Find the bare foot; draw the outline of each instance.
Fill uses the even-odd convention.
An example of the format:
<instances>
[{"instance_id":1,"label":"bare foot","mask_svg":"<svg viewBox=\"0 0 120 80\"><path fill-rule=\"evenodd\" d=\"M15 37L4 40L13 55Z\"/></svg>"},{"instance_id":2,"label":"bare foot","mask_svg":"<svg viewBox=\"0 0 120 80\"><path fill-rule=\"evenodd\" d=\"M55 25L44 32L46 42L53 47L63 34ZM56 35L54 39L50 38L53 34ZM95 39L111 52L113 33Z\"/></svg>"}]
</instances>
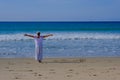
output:
<instances>
[{"instance_id":1,"label":"bare foot","mask_svg":"<svg viewBox=\"0 0 120 80\"><path fill-rule=\"evenodd\" d=\"M40 60L37 62L42 63L42 61Z\"/></svg>"}]
</instances>

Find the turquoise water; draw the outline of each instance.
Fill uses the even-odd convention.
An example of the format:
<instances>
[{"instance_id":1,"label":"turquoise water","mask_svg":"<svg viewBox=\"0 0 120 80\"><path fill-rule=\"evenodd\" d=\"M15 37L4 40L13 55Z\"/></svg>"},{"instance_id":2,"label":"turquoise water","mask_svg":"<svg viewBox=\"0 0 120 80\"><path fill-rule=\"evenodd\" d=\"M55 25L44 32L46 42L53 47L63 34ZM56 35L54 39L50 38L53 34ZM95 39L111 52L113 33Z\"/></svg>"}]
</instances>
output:
<instances>
[{"instance_id":1,"label":"turquoise water","mask_svg":"<svg viewBox=\"0 0 120 80\"><path fill-rule=\"evenodd\" d=\"M102 30L120 30L120 22L0 22L0 31L14 31L12 30L17 31L39 31L37 30L44 31L73 31L88 30L96 30L94 31L99 30L97 31Z\"/></svg>"},{"instance_id":2,"label":"turquoise water","mask_svg":"<svg viewBox=\"0 0 120 80\"><path fill-rule=\"evenodd\" d=\"M44 53L44 57L68 57L103 57L120 56L120 22L0 22L0 57L5 58L27 57L34 57L34 40L30 38L23 36L25 32L26 33L36 35L36 32L39 31L43 34L42 35L48 34L50 33L55 35L52 37L50 37L44 40L44 47L43 49Z\"/></svg>"}]
</instances>

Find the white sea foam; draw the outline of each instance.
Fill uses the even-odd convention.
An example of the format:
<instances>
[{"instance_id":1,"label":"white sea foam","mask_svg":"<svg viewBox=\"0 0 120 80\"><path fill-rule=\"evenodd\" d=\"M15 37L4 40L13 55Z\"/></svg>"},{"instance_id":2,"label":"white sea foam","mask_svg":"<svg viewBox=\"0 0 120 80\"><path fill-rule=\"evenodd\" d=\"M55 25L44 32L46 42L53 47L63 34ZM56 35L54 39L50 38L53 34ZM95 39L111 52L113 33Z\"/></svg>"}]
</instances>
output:
<instances>
[{"instance_id":1,"label":"white sea foam","mask_svg":"<svg viewBox=\"0 0 120 80\"><path fill-rule=\"evenodd\" d=\"M0 36L0 41L5 41L18 40L23 40L28 39L26 36L25 38L23 34L3 34L1 35Z\"/></svg>"},{"instance_id":2,"label":"white sea foam","mask_svg":"<svg viewBox=\"0 0 120 80\"><path fill-rule=\"evenodd\" d=\"M46 39L47 40L73 40L88 39L120 39L120 35L119 34L107 33L84 33L86 32L82 33L76 33L78 32L74 33L70 32L69 33L65 32L61 33L57 32L56 33L52 33L55 35ZM20 33L16 33L18 34L0 34L0 41L7 41L22 40L28 40L33 38L25 37L24 34Z\"/></svg>"},{"instance_id":3,"label":"white sea foam","mask_svg":"<svg viewBox=\"0 0 120 80\"><path fill-rule=\"evenodd\" d=\"M88 56L86 57L107 56L120 56L120 52L119 48L120 44L120 33L112 33L90 32L53 32L51 33L55 35L54 36L47 38L45 42L44 40L44 48L43 46L44 53L44 57L84 57ZM17 33L11 34L11 33L9 34L0 34L0 57L9 57L7 58L13 57L11 58L20 57L33 57L34 55L34 44L31 39L33 38L26 37L25 38L24 33ZM50 33L46 32L45 32L41 34L43 35L48 34ZM32 34L31 32L30 34ZM54 41L51 41L52 40Z\"/></svg>"}]
</instances>

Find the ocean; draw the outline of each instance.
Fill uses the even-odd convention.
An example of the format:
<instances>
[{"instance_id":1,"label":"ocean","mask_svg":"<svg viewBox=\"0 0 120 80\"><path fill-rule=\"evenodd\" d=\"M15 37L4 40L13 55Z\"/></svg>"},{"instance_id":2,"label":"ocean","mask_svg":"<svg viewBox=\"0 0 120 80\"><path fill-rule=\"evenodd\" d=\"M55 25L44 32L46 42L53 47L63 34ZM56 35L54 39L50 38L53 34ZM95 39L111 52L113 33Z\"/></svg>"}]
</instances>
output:
<instances>
[{"instance_id":1,"label":"ocean","mask_svg":"<svg viewBox=\"0 0 120 80\"><path fill-rule=\"evenodd\" d=\"M54 36L44 39L43 44L43 54L44 58L63 58L68 57L66 58L91 57L120 57L120 22L0 22L0 58L33 58L35 54L33 53L35 52L34 47L34 41L32 38L26 37L23 35L26 33L36 35L36 32L40 31L41 33L41 35L51 34L55 35Z\"/></svg>"}]
</instances>

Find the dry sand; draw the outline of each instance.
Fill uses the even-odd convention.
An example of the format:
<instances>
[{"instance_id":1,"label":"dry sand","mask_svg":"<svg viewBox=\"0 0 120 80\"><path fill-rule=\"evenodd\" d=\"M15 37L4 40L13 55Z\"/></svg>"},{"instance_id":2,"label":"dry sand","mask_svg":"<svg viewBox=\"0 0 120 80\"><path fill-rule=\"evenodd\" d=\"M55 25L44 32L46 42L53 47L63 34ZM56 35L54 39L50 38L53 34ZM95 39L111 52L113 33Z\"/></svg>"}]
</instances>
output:
<instances>
[{"instance_id":1,"label":"dry sand","mask_svg":"<svg viewBox=\"0 0 120 80\"><path fill-rule=\"evenodd\" d=\"M120 80L120 59L119 57L117 58L65 58L59 59L55 58L51 59L44 59L42 63L39 63L33 59L29 58L25 59L26 58L22 58L12 59L14 58L8 59L4 58L0 58L0 80Z\"/></svg>"}]
</instances>

